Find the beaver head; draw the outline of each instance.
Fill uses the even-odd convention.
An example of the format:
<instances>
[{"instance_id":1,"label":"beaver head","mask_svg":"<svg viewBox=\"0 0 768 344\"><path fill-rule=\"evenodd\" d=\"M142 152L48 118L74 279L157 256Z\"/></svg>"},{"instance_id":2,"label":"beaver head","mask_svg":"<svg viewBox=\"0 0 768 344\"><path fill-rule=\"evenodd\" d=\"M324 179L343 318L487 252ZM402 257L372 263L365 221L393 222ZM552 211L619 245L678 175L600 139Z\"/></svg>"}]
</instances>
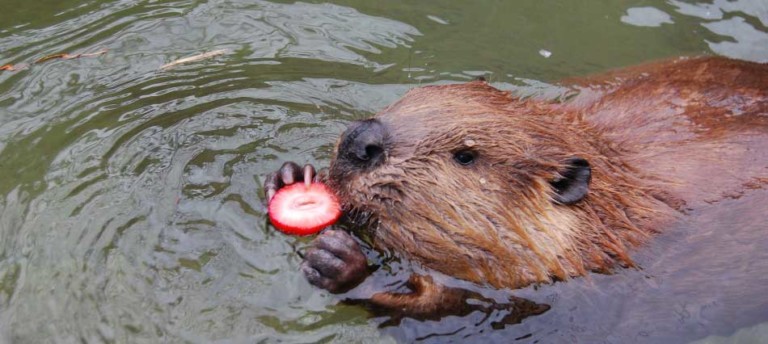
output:
<instances>
[{"instance_id":1,"label":"beaver head","mask_svg":"<svg viewBox=\"0 0 768 344\"><path fill-rule=\"evenodd\" d=\"M626 250L645 239L649 233L648 219L657 202L630 166L622 162L621 152L602 139L599 131L582 122L577 114L552 110L547 104L517 99L480 81L467 84L432 86L411 90L399 101L370 119L354 122L340 138L329 172L329 182L339 195L352 218L366 223L377 246L394 251L436 270L455 277L500 288L512 288L579 275L591 270L605 270L617 264L632 265Z\"/></svg>"}]
</instances>

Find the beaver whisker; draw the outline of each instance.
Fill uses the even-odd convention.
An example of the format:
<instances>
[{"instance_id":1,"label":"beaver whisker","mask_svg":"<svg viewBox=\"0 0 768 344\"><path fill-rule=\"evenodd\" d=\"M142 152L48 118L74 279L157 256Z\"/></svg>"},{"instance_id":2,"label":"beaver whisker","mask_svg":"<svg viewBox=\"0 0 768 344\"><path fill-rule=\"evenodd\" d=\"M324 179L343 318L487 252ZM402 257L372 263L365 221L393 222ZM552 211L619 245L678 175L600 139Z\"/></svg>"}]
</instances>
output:
<instances>
[{"instance_id":1,"label":"beaver whisker","mask_svg":"<svg viewBox=\"0 0 768 344\"><path fill-rule=\"evenodd\" d=\"M372 212L359 209L360 208L349 208L344 210L347 215L347 218L350 223L356 226L370 226L375 220Z\"/></svg>"}]
</instances>

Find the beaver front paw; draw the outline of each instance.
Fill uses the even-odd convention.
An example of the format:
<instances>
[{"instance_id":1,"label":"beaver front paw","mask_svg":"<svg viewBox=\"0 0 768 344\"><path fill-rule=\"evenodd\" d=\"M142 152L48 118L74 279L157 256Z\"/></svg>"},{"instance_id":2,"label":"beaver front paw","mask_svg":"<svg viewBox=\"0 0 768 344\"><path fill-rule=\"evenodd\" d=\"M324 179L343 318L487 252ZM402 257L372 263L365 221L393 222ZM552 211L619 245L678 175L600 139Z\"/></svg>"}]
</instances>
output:
<instances>
[{"instance_id":1,"label":"beaver front paw","mask_svg":"<svg viewBox=\"0 0 768 344\"><path fill-rule=\"evenodd\" d=\"M283 164L278 171L273 172L266 176L264 184L264 190L267 203L268 205L276 193L279 189L297 182L303 182L309 186L309 183L318 181L322 178L321 174L316 173L315 169L310 163L302 167L293 162L289 161Z\"/></svg>"},{"instance_id":2,"label":"beaver front paw","mask_svg":"<svg viewBox=\"0 0 768 344\"><path fill-rule=\"evenodd\" d=\"M348 233L341 230L327 230L315 238L305 256L301 268L309 282L314 285L334 293L344 292L356 286L365 279L369 273L366 259L357 243Z\"/></svg>"}]
</instances>

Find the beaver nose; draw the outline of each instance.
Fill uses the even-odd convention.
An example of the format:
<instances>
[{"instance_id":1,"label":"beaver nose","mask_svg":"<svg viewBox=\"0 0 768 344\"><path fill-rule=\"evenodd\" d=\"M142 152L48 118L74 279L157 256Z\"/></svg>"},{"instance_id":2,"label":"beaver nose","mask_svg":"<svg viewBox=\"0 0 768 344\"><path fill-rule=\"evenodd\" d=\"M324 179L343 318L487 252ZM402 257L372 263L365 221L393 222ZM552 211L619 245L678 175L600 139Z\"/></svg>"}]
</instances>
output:
<instances>
[{"instance_id":1,"label":"beaver nose","mask_svg":"<svg viewBox=\"0 0 768 344\"><path fill-rule=\"evenodd\" d=\"M385 154L386 127L376 119L369 119L367 120L353 122L342 135L337 155L339 159L345 160L356 166L363 168L376 166L384 160Z\"/></svg>"}]
</instances>

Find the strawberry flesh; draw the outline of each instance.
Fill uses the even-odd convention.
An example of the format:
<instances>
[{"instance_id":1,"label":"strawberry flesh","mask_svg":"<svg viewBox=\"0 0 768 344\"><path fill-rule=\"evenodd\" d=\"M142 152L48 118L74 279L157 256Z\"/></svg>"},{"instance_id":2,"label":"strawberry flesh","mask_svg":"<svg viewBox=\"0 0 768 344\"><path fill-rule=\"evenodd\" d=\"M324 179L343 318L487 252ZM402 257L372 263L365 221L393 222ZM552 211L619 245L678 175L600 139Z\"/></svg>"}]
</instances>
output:
<instances>
[{"instance_id":1,"label":"strawberry flesh","mask_svg":"<svg viewBox=\"0 0 768 344\"><path fill-rule=\"evenodd\" d=\"M312 183L308 189L304 183L296 183L280 189L271 200L268 211L270 219L273 225L284 233L294 235L308 235L316 233L337 221L341 214L340 205L334 194L323 183Z\"/></svg>"}]
</instances>

